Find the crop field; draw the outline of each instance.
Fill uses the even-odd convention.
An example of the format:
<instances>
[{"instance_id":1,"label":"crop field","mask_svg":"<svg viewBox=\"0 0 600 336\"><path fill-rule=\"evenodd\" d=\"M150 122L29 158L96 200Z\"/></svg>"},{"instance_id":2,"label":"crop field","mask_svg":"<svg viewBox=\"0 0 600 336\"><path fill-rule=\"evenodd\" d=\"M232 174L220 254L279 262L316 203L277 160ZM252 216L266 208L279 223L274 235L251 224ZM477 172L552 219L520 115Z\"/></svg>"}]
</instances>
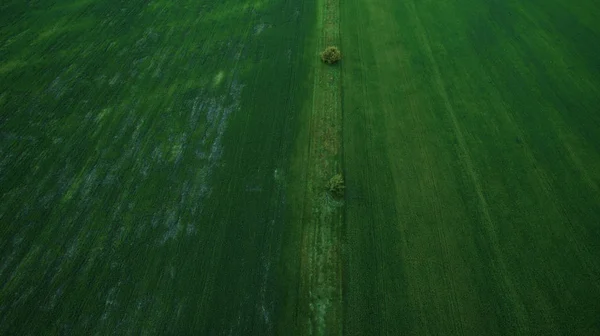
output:
<instances>
[{"instance_id":1,"label":"crop field","mask_svg":"<svg viewBox=\"0 0 600 336\"><path fill-rule=\"evenodd\" d=\"M599 5L591 1L430 1L374 1L344 0L341 7L344 105L344 155L347 184L345 225L347 250L344 273L344 324L347 334L427 334L590 335L600 333L600 85Z\"/></svg>"},{"instance_id":2,"label":"crop field","mask_svg":"<svg viewBox=\"0 0 600 336\"><path fill-rule=\"evenodd\" d=\"M141 334L204 335L600 335L600 4L592 0L473 1L405 0L222 0L139 1L57 0L53 2L6 0L0 3L0 335L118 335ZM340 46L342 62L324 65L318 53L329 45ZM340 199L326 189L327 181L338 172L345 178L345 193Z\"/></svg>"},{"instance_id":3,"label":"crop field","mask_svg":"<svg viewBox=\"0 0 600 336\"><path fill-rule=\"evenodd\" d=\"M2 18L0 84L1 123L0 284L0 334L129 334L133 333L206 334L276 334L286 292L282 246L286 227L286 185L289 179L289 159L298 130L298 111L312 85L304 44L314 24L314 3L289 1L268 2L212 1L64 1L48 2L3 1L0 10Z\"/></svg>"}]
</instances>

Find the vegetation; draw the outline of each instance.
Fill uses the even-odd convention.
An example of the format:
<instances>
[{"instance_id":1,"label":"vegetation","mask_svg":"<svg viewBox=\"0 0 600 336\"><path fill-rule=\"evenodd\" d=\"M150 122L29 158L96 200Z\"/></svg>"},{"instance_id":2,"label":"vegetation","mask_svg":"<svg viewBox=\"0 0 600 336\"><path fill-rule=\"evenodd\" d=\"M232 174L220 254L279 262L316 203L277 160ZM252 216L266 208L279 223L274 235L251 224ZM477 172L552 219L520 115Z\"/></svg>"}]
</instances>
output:
<instances>
[{"instance_id":1,"label":"vegetation","mask_svg":"<svg viewBox=\"0 0 600 336\"><path fill-rule=\"evenodd\" d=\"M345 242L348 254L344 285L344 328L356 334L383 334L398 330L408 334L540 334L594 334L599 329L600 287L588 274L600 274L600 169L600 114L600 44L594 42L600 32L600 22L590 20L589 12L598 12L597 0L575 0L572 7L567 0L527 1L460 0L449 2L344 0L341 25L343 57L344 119L344 179L352 182L353 198L347 197L344 207Z\"/></svg>"},{"instance_id":2,"label":"vegetation","mask_svg":"<svg viewBox=\"0 0 600 336\"><path fill-rule=\"evenodd\" d=\"M138 1L96 0L6 1L0 13L2 43L0 70L0 335L40 334L194 334L323 335L432 334L587 335L599 330L600 218L600 50L597 0L535 0L378 1L346 0L293 1L185 0L175 7L170 0Z\"/></svg>"},{"instance_id":3,"label":"vegetation","mask_svg":"<svg viewBox=\"0 0 600 336\"><path fill-rule=\"evenodd\" d=\"M344 192L345 188L343 176L340 174L336 174L328 181L327 185L327 189L331 194L333 196L337 198L341 198L344 196Z\"/></svg>"},{"instance_id":4,"label":"vegetation","mask_svg":"<svg viewBox=\"0 0 600 336\"><path fill-rule=\"evenodd\" d=\"M299 83L310 82L312 68L321 61L314 54L320 47L303 45L312 40L314 4L298 6L293 2L242 2L234 0L184 0L181 7L173 7L171 0L155 0L150 7L143 2L57 0L34 3L10 0L0 3L0 296L0 335L93 334L222 334L280 334L278 323L286 325L282 299L272 286L291 292L275 275L280 263L293 265L298 259L296 237L288 232L300 225L281 225L289 205L284 187L293 180L290 165L306 91ZM270 34L264 23L277 27L277 34ZM284 58L288 50L290 55L306 54L305 58ZM258 62L262 54L274 56ZM189 263L191 255L199 263ZM261 306L261 317L254 313ZM297 293L289 301L296 302Z\"/></svg>"},{"instance_id":5,"label":"vegetation","mask_svg":"<svg viewBox=\"0 0 600 336\"><path fill-rule=\"evenodd\" d=\"M321 54L321 58L324 63L329 64L334 64L341 60L341 53L337 47L333 46L328 46Z\"/></svg>"}]
</instances>

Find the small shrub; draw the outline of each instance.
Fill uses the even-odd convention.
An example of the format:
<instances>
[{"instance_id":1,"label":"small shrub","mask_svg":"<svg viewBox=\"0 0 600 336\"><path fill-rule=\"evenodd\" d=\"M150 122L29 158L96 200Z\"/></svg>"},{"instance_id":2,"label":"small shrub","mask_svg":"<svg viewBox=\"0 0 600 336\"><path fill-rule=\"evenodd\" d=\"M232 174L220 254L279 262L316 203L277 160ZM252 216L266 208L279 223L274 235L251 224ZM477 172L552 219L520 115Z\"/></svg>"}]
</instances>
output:
<instances>
[{"instance_id":1,"label":"small shrub","mask_svg":"<svg viewBox=\"0 0 600 336\"><path fill-rule=\"evenodd\" d=\"M341 53L337 47L333 46L328 46L321 54L321 58L324 63L329 64L333 64L341 60Z\"/></svg>"},{"instance_id":2,"label":"small shrub","mask_svg":"<svg viewBox=\"0 0 600 336\"><path fill-rule=\"evenodd\" d=\"M329 181L327 185L327 189L332 195L333 196L337 198L342 198L344 195L344 191L345 187L343 178L341 174L335 174Z\"/></svg>"}]
</instances>

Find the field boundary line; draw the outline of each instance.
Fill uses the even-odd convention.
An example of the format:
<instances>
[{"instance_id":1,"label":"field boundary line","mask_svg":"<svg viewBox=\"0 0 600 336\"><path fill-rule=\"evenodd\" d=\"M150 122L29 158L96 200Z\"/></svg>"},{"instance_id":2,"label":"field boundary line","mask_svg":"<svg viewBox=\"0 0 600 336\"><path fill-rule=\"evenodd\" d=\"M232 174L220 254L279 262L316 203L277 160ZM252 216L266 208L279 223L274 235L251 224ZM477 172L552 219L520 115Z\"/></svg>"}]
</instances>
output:
<instances>
[{"instance_id":1,"label":"field boundary line","mask_svg":"<svg viewBox=\"0 0 600 336\"><path fill-rule=\"evenodd\" d=\"M318 56L318 52L331 45L340 45L339 18L339 0L316 0L317 21L315 35L317 39L313 63L313 88L308 130L308 143L306 147L305 184L303 207L301 221L302 232L301 245L300 294L302 298L299 308L300 312L307 312L300 322L302 334L331 335L339 335L342 331L342 246L341 232L343 220L343 201L334 198L326 189L326 183L332 176L343 171L342 154L341 68L339 64L325 65Z\"/></svg>"}]
</instances>

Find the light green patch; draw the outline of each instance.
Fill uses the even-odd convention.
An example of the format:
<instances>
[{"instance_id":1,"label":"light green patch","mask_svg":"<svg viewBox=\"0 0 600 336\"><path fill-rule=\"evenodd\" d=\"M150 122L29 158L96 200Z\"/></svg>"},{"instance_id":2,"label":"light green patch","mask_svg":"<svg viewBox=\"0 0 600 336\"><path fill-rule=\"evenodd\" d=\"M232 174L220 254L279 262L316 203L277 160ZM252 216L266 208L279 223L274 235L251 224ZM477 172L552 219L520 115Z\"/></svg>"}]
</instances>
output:
<instances>
[{"instance_id":1,"label":"light green patch","mask_svg":"<svg viewBox=\"0 0 600 336\"><path fill-rule=\"evenodd\" d=\"M98 114L95 119L95 122L98 123L102 122L106 117L107 115L111 113L112 109L113 108L103 108Z\"/></svg>"},{"instance_id":2,"label":"light green patch","mask_svg":"<svg viewBox=\"0 0 600 336\"><path fill-rule=\"evenodd\" d=\"M55 23L50 27L40 32L36 41L37 43L41 40L48 39L53 37L67 30L68 25L66 24L66 20L62 20Z\"/></svg>"},{"instance_id":3,"label":"light green patch","mask_svg":"<svg viewBox=\"0 0 600 336\"><path fill-rule=\"evenodd\" d=\"M66 204L70 201L71 201L73 197L79 188L83 180L82 176L77 176L73 181L66 192L65 193L61 201L63 203L61 204Z\"/></svg>"},{"instance_id":4,"label":"light green patch","mask_svg":"<svg viewBox=\"0 0 600 336\"><path fill-rule=\"evenodd\" d=\"M76 10L80 10L94 2L94 0L82 0L78 1L69 1L68 4L59 7L61 11L62 10L66 10L71 11Z\"/></svg>"},{"instance_id":5,"label":"light green patch","mask_svg":"<svg viewBox=\"0 0 600 336\"><path fill-rule=\"evenodd\" d=\"M19 68L23 67L28 63L18 60L11 60L0 65L0 74L4 74L12 71Z\"/></svg>"},{"instance_id":6,"label":"light green patch","mask_svg":"<svg viewBox=\"0 0 600 336\"><path fill-rule=\"evenodd\" d=\"M4 41L3 47L6 48L10 46L12 44L25 36L29 33L30 29L27 29L12 37L8 38Z\"/></svg>"},{"instance_id":7,"label":"light green patch","mask_svg":"<svg viewBox=\"0 0 600 336\"><path fill-rule=\"evenodd\" d=\"M179 158L180 158L183 152L183 147L181 143L176 143L172 145L170 152L170 156L169 161L175 161Z\"/></svg>"},{"instance_id":8,"label":"light green patch","mask_svg":"<svg viewBox=\"0 0 600 336\"><path fill-rule=\"evenodd\" d=\"M221 69L215 76L213 82L213 87L217 87L222 81L224 77L224 73Z\"/></svg>"},{"instance_id":9,"label":"light green patch","mask_svg":"<svg viewBox=\"0 0 600 336\"><path fill-rule=\"evenodd\" d=\"M89 28L93 26L93 21L89 19L86 20L82 19L72 24L68 24L66 20L60 21L54 24L50 27L42 31L38 36L34 43L38 43L44 40L53 39L62 34L66 33L70 31L84 31Z\"/></svg>"}]
</instances>

